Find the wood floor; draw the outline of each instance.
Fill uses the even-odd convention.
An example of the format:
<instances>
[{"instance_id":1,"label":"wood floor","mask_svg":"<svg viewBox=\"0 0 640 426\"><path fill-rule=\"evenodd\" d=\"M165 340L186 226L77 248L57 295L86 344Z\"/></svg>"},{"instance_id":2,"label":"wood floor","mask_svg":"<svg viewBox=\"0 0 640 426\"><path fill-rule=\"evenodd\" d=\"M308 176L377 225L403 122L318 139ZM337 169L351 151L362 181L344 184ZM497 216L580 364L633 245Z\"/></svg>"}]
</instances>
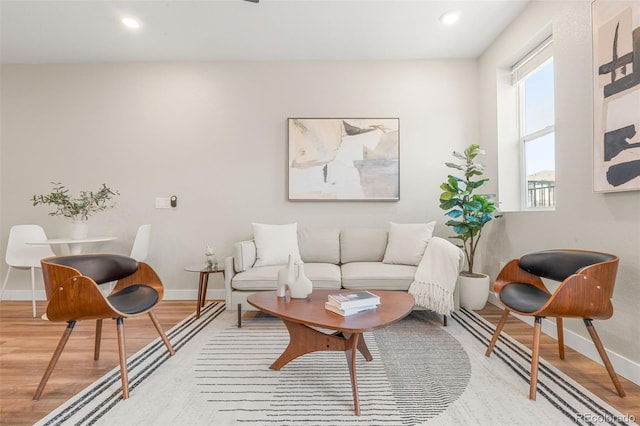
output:
<instances>
[{"instance_id":1,"label":"wood floor","mask_svg":"<svg viewBox=\"0 0 640 426\"><path fill-rule=\"evenodd\" d=\"M38 318L32 318L30 302L0 301L0 425L31 425L110 370L118 365L115 326L112 321L104 321L101 357L99 361L93 361L93 346L94 322L82 322L78 323L45 389L40 401L33 402L32 397L56 345L64 329L64 324L48 322ZM568 350L564 361L558 359L556 341L543 335L540 355L624 414L632 415L640 420L640 387L622 378L621 382L627 394L626 398L618 398L604 368L572 350ZM157 337L156 333L147 316L129 319L125 322L127 353L131 355ZM195 310L195 301L164 301L155 311L163 328L167 330ZM514 318L508 321L504 331L530 347L532 336L531 327ZM492 305L478 312L494 324L498 321L501 311ZM43 314L45 307L44 302L38 305L38 312ZM523 381L520 386L527 388L527 384Z\"/></svg>"},{"instance_id":2,"label":"wood floor","mask_svg":"<svg viewBox=\"0 0 640 426\"><path fill-rule=\"evenodd\" d=\"M55 323L31 317L31 302L0 301L0 425L31 425L119 364L115 321L104 320L100 359L93 362L93 343L95 332L95 321L78 322L57 365L50 378L39 401L33 403L32 398L54 350L65 328L65 323ZM145 315L125 320L125 338L128 356L132 355L158 336L148 316ZM196 301L164 301L154 310L165 332L195 310ZM45 302L38 303L38 315L45 312Z\"/></svg>"}]
</instances>

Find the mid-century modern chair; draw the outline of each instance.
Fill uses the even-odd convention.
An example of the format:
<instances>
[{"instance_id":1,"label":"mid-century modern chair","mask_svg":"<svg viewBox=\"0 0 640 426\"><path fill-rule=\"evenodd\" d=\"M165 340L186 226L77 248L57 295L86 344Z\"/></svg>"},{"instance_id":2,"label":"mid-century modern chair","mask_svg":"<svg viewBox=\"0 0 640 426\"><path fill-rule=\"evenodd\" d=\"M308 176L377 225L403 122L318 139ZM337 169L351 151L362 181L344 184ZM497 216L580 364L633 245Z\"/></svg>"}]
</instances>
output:
<instances>
[{"instance_id":1,"label":"mid-century modern chair","mask_svg":"<svg viewBox=\"0 0 640 426\"><path fill-rule=\"evenodd\" d=\"M33 317L36 317L35 276L35 268L40 268L40 259L56 255L48 245L30 245L25 243L32 242L46 241L47 237L43 228L38 225L14 225L10 230L5 258L8 268L0 293L0 300L8 282L9 276L12 269L30 269L31 273L32 307Z\"/></svg>"},{"instance_id":2,"label":"mid-century modern chair","mask_svg":"<svg viewBox=\"0 0 640 426\"><path fill-rule=\"evenodd\" d=\"M139 227L135 237L130 256L134 259L138 261L145 261L148 256L150 244L150 240L151 224L145 224L140 226Z\"/></svg>"},{"instance_id":3,"label":"mid-century modern chair","mask_svg":"<svg viewBox=\"0 0 640 426\"><path fill-rule=\"evenodd\" d=\"M152 310L163 298L164 290L161 280L149 265L126 256L110 254L88 254L46 258L41 261L44 281L48 302L46 314L48 320L56 322L67 322L67 327L60 340L34 396L34 402L39 399L77 321L86 320L97 320L95 341L94 360L99 359L102 319L111 318L116 321L122 388L122 398L126 399L129 395L127 361L124 337L124 318L147 313L171 355L175 353ZM116 280L115 288L108 296L104 296L100 290L98 285Z\"/></svg>"},{"instance_id":4,"label":"mid-century modern chair","mask_svg":"<svg viewBox=\"0 0 640 426\"><path fill-rule=\"evenodd\" d=\"M617 256L602 252L573 249L557 249L531 253L509 262L500 272L494 284L494 290L499 302L505 308L485 355L490 356L510 312L522 315L535 317L531 369L529 398L535 401L536 395L540 337L542 317L556 317L559 352L560 359L564 359L563 318L582 318L603 362L620 397L624 397L625 393L594 327L591 320L597 319L602 320L610 318L613 313L612 299L619 260ZM552 294L546 287L541 278L562 282Z\"/></svg>"}]
</instances>

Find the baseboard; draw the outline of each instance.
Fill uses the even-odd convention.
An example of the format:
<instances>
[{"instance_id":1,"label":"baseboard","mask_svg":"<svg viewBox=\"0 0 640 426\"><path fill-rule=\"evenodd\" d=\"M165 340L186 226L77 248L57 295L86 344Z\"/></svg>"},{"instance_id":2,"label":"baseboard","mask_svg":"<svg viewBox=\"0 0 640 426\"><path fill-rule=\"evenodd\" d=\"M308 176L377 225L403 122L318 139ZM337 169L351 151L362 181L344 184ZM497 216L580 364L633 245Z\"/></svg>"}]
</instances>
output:
<instances>
[{"instance_id":1,"label":"baseboard","mask_svg":"<svg viewBox=\"0 0 640 426\"><path fill-rule=\"evenodd\" d=\"M32 293L30 289L28 290L5 290L2 294L2 300L13 301L32 301ZM36 290L35 295L36 301L46 301L46 296L44 290Z\"/></svg>"},{"instance_id":2,"label":"baseboard","mask_svg":"<svg viewBox=\"0 0 640 426\"><path fill-rule=\"evenodd\" d=\"M640 386L640 364L607 349L607 353L614 368L617 374ZM600 357L592 341L580 335L565 328L564 335L565 345L596 362L601 365L603 365ZM542 332L554 338L557 338L557 331L555 322L547 319L543 319L542 326ZM534 321L533 317L514 315L513 316L532 326ZM490 303L502 309L502 307L497 301L495 295L491 294L489 298Z\"/></svg>"}]
</instances>

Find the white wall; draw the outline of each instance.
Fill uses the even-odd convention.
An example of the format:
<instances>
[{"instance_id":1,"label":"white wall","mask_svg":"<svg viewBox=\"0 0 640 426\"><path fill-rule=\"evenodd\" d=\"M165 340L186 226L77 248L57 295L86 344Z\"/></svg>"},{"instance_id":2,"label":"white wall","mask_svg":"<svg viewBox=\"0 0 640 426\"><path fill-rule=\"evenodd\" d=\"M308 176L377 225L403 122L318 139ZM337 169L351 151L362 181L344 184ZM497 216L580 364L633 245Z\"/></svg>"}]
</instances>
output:
<instances>
[{"instance_id":1,"label":"white wall","mask_svg":"<svg viewBox=\"0 0 640 426\"><path fill-rule=\"evenodd\" d=\"M202 262L205 244L216 245L219 259L232 253L232 243L251 236L251 222L279 223L298 222L300 227L323 226L387 226L389 221L420 222L438 219L437 235L450 235L438 206L439 186L449 172L443 162L451 160L451 152L478 140L477 63L474 59L439 61L381 62L276 62L30 65L2 66L1 81L2 122L1 139L1 244L4 251L10 226L21 223L41 223L51 238L68 235L66 219L47 216L47 207L30 205L30 196L50 190L50 181L61 181L74 191L97 188L103 182L120 191L117 208L90 217L90 234L116 234L118 241L93 246L93 250L128 253L138 224L153 224L150 262L159 272L172 297L179 297L179 290L192 291L186 297L195 298L196 276L183 271L185 265ZM288 202L286 189L287 117L400 117L400 202ZM155 210L154 198L176 194L179 207L169 210ZM29 289L28 273L16 273L9 286L11 290ZM220 273L209 287L222 288Z\"/></svg>"},{"instance_id":2,"label":"white wall","mask_svg":"<svg viewBox=\"0 0 640 426\"><path fill-rule=\"evenodd\" d=\"M502 221L495 223L485 251L485 270L497 271L498 263L538 249L572 247L600 250L613 253L621 257L613 301L615 313L609 321L595 321L596 326L606 348L637 364L640 362L640 331L638 315L640 309L640 191L617 193L594 193L592 189L593 128L590 7L590 1L544 2L532 3L483 55L479 62L481 143L485 144L494 157L492 162L497 163L496 145L499 135L496 131L498 121L496 77L502 69L508 68L550 28L553 32L556 104L556 166L557 208L552 212L531 212L507 213ZM580 320L568 320L564 325L572 332L589 340L588 335Z\"/></svg>"}]
</instances>

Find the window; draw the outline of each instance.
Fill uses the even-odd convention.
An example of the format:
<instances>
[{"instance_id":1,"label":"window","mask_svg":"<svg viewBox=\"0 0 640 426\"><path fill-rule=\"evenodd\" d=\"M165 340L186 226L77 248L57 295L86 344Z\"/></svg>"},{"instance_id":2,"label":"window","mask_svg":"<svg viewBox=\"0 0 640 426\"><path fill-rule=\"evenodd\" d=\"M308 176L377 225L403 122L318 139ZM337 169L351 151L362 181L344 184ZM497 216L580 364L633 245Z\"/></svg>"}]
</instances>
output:
<instances>
[{"instance_id":1,"label":"window","mask_svg":"<svg viewBox=\"0 0 640 426\"><path fill-rule=\"evenodd\" d=\"M521 174L521 193L522 205L524 209L554 208L556 203L555 178L555 123L553 65L553 58L551 48L551 38L548 39L527 55L512 68L512 83L517 89L519 147L521 162L520 168Z\"/></svg>"}]
</instances>

